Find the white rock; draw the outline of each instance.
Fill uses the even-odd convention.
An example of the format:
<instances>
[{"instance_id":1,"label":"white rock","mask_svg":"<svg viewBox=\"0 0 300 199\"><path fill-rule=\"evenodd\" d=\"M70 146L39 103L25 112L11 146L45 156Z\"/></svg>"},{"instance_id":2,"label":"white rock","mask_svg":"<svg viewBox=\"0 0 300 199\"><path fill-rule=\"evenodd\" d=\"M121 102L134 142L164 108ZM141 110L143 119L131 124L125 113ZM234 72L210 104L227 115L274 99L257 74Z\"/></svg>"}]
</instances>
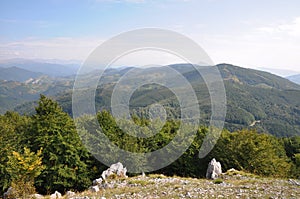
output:
<instances>
[{"instance_id":1,"label":"white rock","mask_svg":"<svg viewBox=\"0 0 300 199\"><path fill-rule=\"evenodd\" d=\"M218 162L214 159L216 158L213 158L208 165L207 171L206 174L206 178L211 179L215 179L219 177L220 175L221 173L222 175L222 170L220 162Z\"/></svg>"},{"instance_id":2,"label":"white rock","mask_svg":"<svg viewBox=\"0 0 300 199\"><path fill-rule=\"evenodd\" d=\"M101 176L103 180L106 180L106 178L115 173L109 168L108 169L102 172Z\"/></svg>"},{"instance_id":3,"label":"white rock","mask_svg":"<svg viewBox=\"0 0 300 199\"><path fill-rule=\"evenodd\" d=\"M233 168L230 169L226 171L229 172L236 172L239 171Z\"/></svg>"},{"instance_id":4,"label":"white rock","mask_svg":"<svg viewBox=\"0 0 300 199\"><path fill-rule=\"evenodd\" d=\"M92 192L96 192L100 191L99 187L97 185L95 186L91 186L90 189Z\"/></svg>"},{"instance_id":5,"label":"white rock","mask_svg":"<svg viewBox=\"0 0 300 199\"><path fill-rule=\"evenodd\" d=\"M36 199L43 199L45 197L43 195L39 194L35 194L31 195L31 198Z\"/></svg>"},{"instance_id":6,"label":"white rock","mask_svg":"<svg viewBox=\"0 0 300 199\"><path fill-rule=\"evenodd\" d=\"M295 180L291 179L289 179L290 184L291 184L295 185L300 186L300 181Z\"/></svg>"},{"instance_id":7,"label":"white rock","mask_svg":"<svg viewBox=\"0 0 300 199\"><path fill-rule=\"evenodd\" d=\"M188 193L187 191L186 196L186 197L191 198L192 197L189 191Z\"/></svg>"},{"instance_id":8,"label":"white rock","mask_svg":"<svg viewBox=\"0 0 300 199\"><path fill-rule=\"evenodd\" d=\"M68 191L67 190L66 195L68 198L76 195L76 193L72 191Z\"/></svg>"},{"instance_id":9,"label":"white rock","mask_svg":"<svg viewBox=\"0 0 300 199\"><path fill-rule=\"evenodd\" d=\"M3 196L4 196L4 199L10 198L10 197L13 193L13 188L11 187L10 186L6 192L5 192Z\"/></svg>"},{"instance_id":10,"label":"white rock","mask_svg":"<svg viewBox=\"0 0 300 199\"><path fill-rule=\"evenodd\" d=\"M101 174L102 179L104 180L111 175L115 174L119 177L127 177L126 175L127 169L124 167L123 167L122 163L118 162L119 163L113 164L106 170L102 172L104 173Z\"/></svg>"},{"instance_id":11,"label":"white rock","mask_svg":"<svg viewBox=\"0 0 300 199\"><path fill-rule=\"evenodd\" d=\"M102 184L102 180L103 182L102 178L98 178L98 179L93 180L93 185L98 185Z\"/></svg>"},{"instance_id":12,"label":"white rock","mask_svg":"<svg viewBox=\"0 0 300 199\"><path fill-rule=\"evenodd\" d=\"M57 199L62 197L62 194L60 192L56 191L54 193L50 195L50 199Z\"/></svg>"}]
</instances>

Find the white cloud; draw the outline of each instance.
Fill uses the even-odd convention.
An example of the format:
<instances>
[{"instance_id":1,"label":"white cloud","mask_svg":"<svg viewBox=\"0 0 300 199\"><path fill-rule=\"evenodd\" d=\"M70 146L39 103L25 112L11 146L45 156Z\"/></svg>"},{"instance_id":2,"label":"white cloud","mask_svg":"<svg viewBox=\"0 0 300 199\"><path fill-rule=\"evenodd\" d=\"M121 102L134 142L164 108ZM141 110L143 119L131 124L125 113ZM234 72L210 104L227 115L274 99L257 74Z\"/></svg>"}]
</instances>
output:
<instances>
[{"instance_id":1,"label":"white cloud","mask_svg":"<svg viewBox=\"0 0 300 199\"><path fill-rule=\"evenodd\" d=\"M231 63L245 67L254 68L263 67L294 70L300 72L300 16L287 22L280 22L264 25L254 25L249 22L248 29L241 30L237 28L237 32L231 31L233 32L210 34L194 35L194 38L203 46L215 63Z\"/></svg>"},{"instance_id":2,"label":"white cloud","mask_svg":"<svg viewBox=\"0 0 300 199\"><path fill-rule=\"evenodd\" d=\"M20 58L35 59L50 59L71 60L73 59L82 61L86 59L92 51L104 41L100 39L94 38L78 38L60 37L49 39L45 39L27 38L26 40L4 43L0 44L0 59ZM134 52L126 55L118 59L113 65L120 66L125 65L136 66L140 66L156 64L164 65L181 62L185 62L183 60L175 56L161 51L145 50Z\"/></svg>"},{"instance_id":3,"label":"white cloud","mask_svg":"<svg viewBox=\"0 0 300 199\"><path fill-rule=\"evenodd\" d=\"M262 33L271 34L269 35L285 36L283 37L287 36L300 37L300 17L298 17L289 22L277 22L277 23L262 27L258 28L258 32L259 31Z\"/></svg>"},{"instance_id":4,"label":"white cloud","mask_svg":"<svg viewBox=\"0 0 300 199\"><path fill-rule=\"evenodd\" d=\"M196 27L193 29L185 29L184 26L173 26L173 28L183 34L186 30L190 31L189 37L199 43L214 61L216 63L230 63L246 67L255 68L262 67L282 69L287 69L300 72L300 16L287 22L280 22L263 25L249 25L247 29L241 30L238 32L219 32L215 34L205 34L205 26L200 30ZM28 38L23 40L11 42L0 42L0 59L15 58L34 58L55 59L72 59L83 60L99 45L104 41L104 39L94 38L80 38L58 37L56 38L46 39ZM155 64L164 64L177 61L174 57L165 54L160 55L156 53L151 55L147 53L134 54L122 59L118 61L118 65L134 65L152 63L155 59Z\"/></svg>"},{"instance_id":5,"label":"white cloud","mask_svg":"<svg viewBox=\"0 0 300 199\"><path fill-rule=\"evenodd\" d=\"M17 58L17 57L34 59L38 58L47 59L77 59L84 60L93 49L103 41L95 38L76 38L60 37L55 38L47 39L28 38L23 40L11 42L2 42L0 45L0 59Z\"/></svg>"}]
</instances>

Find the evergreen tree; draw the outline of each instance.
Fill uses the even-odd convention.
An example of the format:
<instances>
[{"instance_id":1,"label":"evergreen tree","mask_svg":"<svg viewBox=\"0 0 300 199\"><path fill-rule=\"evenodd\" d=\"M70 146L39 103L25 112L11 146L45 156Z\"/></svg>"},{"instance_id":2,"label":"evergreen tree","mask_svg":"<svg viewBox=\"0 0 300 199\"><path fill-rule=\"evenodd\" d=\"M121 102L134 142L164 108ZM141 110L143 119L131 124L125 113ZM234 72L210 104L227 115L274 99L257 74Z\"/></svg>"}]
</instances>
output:
<instances>
[{"instance_id":1,"label":"evergreen tree","mask_svg":"<svg viewBox=\"0 0 300 199\"><path fill-rule=\"evenodd\" d=\"M42 193L48 193L56 190L62 192L72 189L79 190L85 189L91 182L88 176L88 166L86 162L89 158L89 154L82 145L73 122L69 115L62 111L62 108L54 101L42 95L36 108L36 113L33 117L33 122L31 134L29 136L31 145L33 152L43 147L43 164L46 167L37 179L36 184L37 189Z\"/></svg>"}]
</instances>

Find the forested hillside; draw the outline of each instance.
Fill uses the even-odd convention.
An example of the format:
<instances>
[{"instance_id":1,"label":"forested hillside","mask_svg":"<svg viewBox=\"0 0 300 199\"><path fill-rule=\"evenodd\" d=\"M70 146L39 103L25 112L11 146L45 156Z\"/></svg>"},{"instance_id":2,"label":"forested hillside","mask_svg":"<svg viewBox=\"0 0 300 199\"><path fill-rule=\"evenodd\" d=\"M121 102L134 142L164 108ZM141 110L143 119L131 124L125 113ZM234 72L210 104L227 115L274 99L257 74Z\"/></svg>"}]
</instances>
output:
<instances>
[{"instance_id":1,"label":"forested hillside","mask_svg":"<svg viewBox=\"0 0 300 199\"><path fill-rule=\"evenodd\" d=\"M285 136L300 135L300 86L280 77L264 72L250 69L246 69L226 64L222 64L217 66L223 78L226 92L227 104L227 113L225 123L225 127L231 131L240 130L244 128L255 129L260 132L266 132L278 136ZM180 116L180 108L176 97L168 88L153 84L144 86L134 92L130 100L130 107L132 112L136 114L141 115L145 113L151 104L156 103L163 105L166 109L169 117L175 118ZM207 125L211 114L211 107L209 94L206 85L201 75L190 66L192 65L182 64L170 66L181 73L191 84L198 98L201 114L201 123ZM116 72L104 76L104 83L109 78L113 83L103 85L98 87L96 94L96 109L99 110L105 109L110 111L110 98L116 82L124 71L114 71ZM55 97L61 105L71 115L71 93L66 92ZM160 72L157 68L144 69L144 74L150 78L153 73Z\"/></svg>"},{"instance_id":2,"label":"forested hillside","mask_svg":"<svg viewBox=\"0 0 300 199\"><path fill-rule=\"evenodd\" d=\"M244 128L252 128L262 132L266 132L278 136L284 136L300 135L300 85L298 85L278 76L265 72L243 68L227 64L221 64L217 66L223 78L226 91L227 103L227 114L225 123L225 127L231 131L240 130ZM54 97L63 108L63 110L72 115L72 90L74 81L73 76L62 78L52 78L44 76L25 83L14 81L0 81L0 88L1 93L0 98L1 105L0 112L3 113L8 110L14 110L22 114L33 114L35 105L40 93ZM179 116L180 110L176 96L167 88L156 85L145 85L133 93L130 102L131 111L136 114L143 114L152 103L159 103L165 107L169 116L175 118ZM211 108L210 100L207 88L200 74L189 64L177 64L170 67L181 73L191 84L198 98L201 114L201 120L202 124L208 124ZM110 111L110 98L115 85L122 75L132 69L129 67L121 69L110 69L106 71L102 79L102 83L98 88L96 94L96 109L101 110L105 109ZM147 68L142 70L147 77L147 74L159 73L160 68ZM86 79L95 79L95 75L97 71L85 74ZM150 79L152 75L148 75Z\"/></svg>"}]
</instances>

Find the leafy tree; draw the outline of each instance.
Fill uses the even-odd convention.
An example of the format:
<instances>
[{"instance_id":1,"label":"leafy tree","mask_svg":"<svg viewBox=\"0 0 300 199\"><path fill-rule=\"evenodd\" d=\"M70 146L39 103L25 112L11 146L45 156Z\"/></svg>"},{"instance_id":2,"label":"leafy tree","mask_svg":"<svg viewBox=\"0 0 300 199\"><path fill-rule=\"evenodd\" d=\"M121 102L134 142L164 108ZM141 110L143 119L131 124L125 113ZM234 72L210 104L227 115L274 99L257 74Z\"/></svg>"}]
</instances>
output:
<instances>
[{"instance_id":1,"label":"leafy tree","mask_svg":"<svg viewBox=\"0 0 300 199\"><path fill-rule=\"evenodd\" d=\"M199 159L199 151L201 147L204 138L208 131L208 128L204 127L200 127L197 131L197 133L192 143L182 156L174 162L168 166L164 168L159 170L158 173L162 173L168 175L175 175L187 177L204 177L207 168L208 160Z\"/></svg>"},{"instance_id":2,"label":"leafy tree","mask_svg":"<svg viewBox=\"0 0 300 199\"><path fill-rule=\"evenodd\" d=\"M298 178L300 177L300 136L296 136L288 138L283 138L284 145L287 156L289 157L293 165L292 166L291 171L290 173L291 177Z\"/></svg>"},{"instance_id":3,"label":"leafy tree","mask_svg":"<svg viewBox=\"0 0 300 199\"><path fill-rule=\"evenodd\" d=\"M20 198L21 197L24 199L35 192L34 181L35 178L41 174L41 171L45 168L42 164L42 159L41 155L42 153L42 149L40 149L37 153L31 152L28 148L24 147L24 151L22 154L13 150L12 155L8 156L7 171L10 175L12 179L11 187L13 188L13 193L14 197Z\"/></svg>"},{"instance_id":4,"label":"leafy tree","mask_svg":"<svg viewBox=\"0 0 300 199\"><path fill-rule=\"evenodd\" d=\"M1 147L0 154L0 190L0 195L2 195L6 189L10 186L11 181L11 177L7 172L6 170L8 161L8 156L11 155L12 150L13 151L20 152L22 148L22 142L23 142L25 138L24 136L24 132L26 132L30 125L30 118L25 116L21 116L17 113L13 112L7 112L6 114L2 115L0 115L0 149Z\"/></svg>"},{"instance_id":5,"label":"leafy tree","mask_svg":"<svg viewBox=\"0 0 300 199\"><path fill-rule=\"evenodd\" d=\"M294 161L295 161L295 157L294 155L298 153L300 153L300 136L295 136L288 138L284 138L282 139L284 143L285 150L288 157L292 159Z\"/></svg>"},{"instance_id":6,"label":"leafy tree","mask_svg":"<svg viewBox=\"0 0 300 199\"><path fill-rule=\"evenodd\" d=\"M250 130L242 130L242 131L231 133L224 131L217 144L211 153L210 152L209 159L214 157L221 162L224 169L226 170L232 168L243 170L260 175L279 177L284 177L288 175L288 172L291 166L288 162L288 159L286 155L284 150L283 145L278 139L273 136L265 134L258 134L257 132Z\"/></svg>"},{"instance_id":7,"label":"leafy tree","mask_svg":"<svg viewBox=\"0 0 300 199\"><path fill-rule=\"evenodd\" d=\"M300 153L296 153L298 154L295 154L295 164L297 168L298 172L297 174L298 174L297 178L298 177L300 176L299 174L300 166Z\"/></svg>"}]
</instances>

